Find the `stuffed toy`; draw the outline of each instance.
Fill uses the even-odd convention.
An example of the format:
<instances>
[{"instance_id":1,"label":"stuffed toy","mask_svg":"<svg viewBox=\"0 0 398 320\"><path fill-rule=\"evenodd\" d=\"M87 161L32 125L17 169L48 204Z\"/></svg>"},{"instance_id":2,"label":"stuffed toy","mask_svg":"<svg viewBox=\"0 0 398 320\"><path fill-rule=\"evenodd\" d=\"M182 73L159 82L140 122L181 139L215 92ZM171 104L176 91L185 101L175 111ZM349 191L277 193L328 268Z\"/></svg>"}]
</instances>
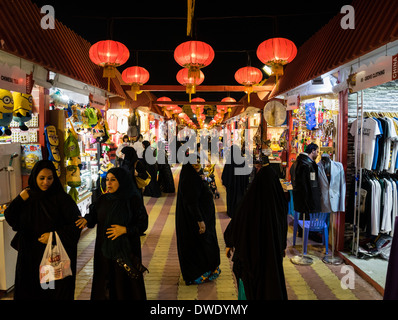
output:
<instances>
[{"instance_id":1,"label":"stuffed toy","mask_svg":"<svg viewBox=\"0 0 398 320\"><path fill-rule=\"evenodd\" d=\"M29 94L25 94L17 92L13 92L14 107L13 112L13 120L19 123L19 128L23 131L28 131L28 128L25 123L31 120L32 118L33 96Z\"/></svg>"},{"instance_id":2,"label":"stuffed toy","mask_svg":"<svg viewBox=\"0 0 398 320\"><path fill-rule=\"evenodd\" d=\"M45 131L46 145L48 150L49 156L49 160L54 162L59 162L61 159L58 147L59 143L59 141L57 133L55 126L51 125L45 127Z\"/></svg>"},{"instance_id":3,"label":"stuffed toy","mask_svg":"<svg viewBox=\"0 0 398 320\"><path fill-rule=\"evenodd\" d=\"M3 130L0 129L0 136L4 135L3 134L7 135L11 135L11 131L9 127L10 123L12 122L14 105L13 97L10 91L4 89L0 89L0 127L2 127L3 127Z\"/></svg>"}]
</instances>

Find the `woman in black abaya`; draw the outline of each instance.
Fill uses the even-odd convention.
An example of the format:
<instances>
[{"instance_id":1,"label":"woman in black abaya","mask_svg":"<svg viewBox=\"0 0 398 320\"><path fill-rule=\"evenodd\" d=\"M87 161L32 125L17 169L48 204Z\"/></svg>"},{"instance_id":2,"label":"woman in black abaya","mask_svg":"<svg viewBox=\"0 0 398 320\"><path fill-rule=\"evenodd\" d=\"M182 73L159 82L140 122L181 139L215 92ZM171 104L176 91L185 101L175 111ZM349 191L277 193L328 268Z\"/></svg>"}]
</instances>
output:
<instances>
[{"instance_id":1,"label":"woman in black abaya","mask_svg":"<svg viewBox=\"0 0 398 320\"><path fill-rule=\"evenodd\" d=\"M235 169L244 167L245 163L239 164L236 163L236 159L234 158L241 154L240 148L236 145L232 145L229 151L228 151L226 163L224 166L221 178L222 182L226 189L227 215L232 218L234 213L234 211L245 193L249 183L249 175L238 175L235 173Z\"/></svg>"},{"instance_id":2,"label":"woman in black abaya","mask_svg":"<svg viewBox=\"0 0 398 320\"><path fill-rule=\"evenodd\" d=\"M168 157L164 149L164 143L160 141L159 140L158 147L159 152L163 152L165 161L165 163L158 163L158 167L159 173L158 180L159 186L162 192L167 193L175 193L175 187L173 175L171 168L168 162Z\"/></svg>"},{"instance_id":3,"label":"woman in black abaya","mask_svg":"<svg viewBox=\"0 0 398 320\"><path fill-rule=\"evenodd\" d=\"M183 278L187 285L194 284L199 284L207 281L216 279L222 270L219 269L220 259L220 252L218 244L215 226L216 221L215 216L215 208L213 200L213 195L208 186L207 182L203 180L199 174L201 168L200 164L192 164L189 163L182 166L177 194L176 215L176 226L177 244L180 266Z\"/></svg>"},{"instance_id":4,"label":"woman in black abaya","mask_svg":"<svg viewBox=\"0 0 398 320\"><path fill-rule=\"evenodd\" d=\"M283 258L285 254L287 231L287 218L288 208L284 193L277 174L268 164L259 170L231 220L224 234L227 250L227 256L229 256L233 247L233 271L239 283L243 283L245 294L248 300L286 300L287 296L283 266ZM241 293L243 288L238 288Z\"/></svg>"},{"instance_id":5,"label":"woman in black abaya","mask_svg":"<svg viewBox=\"0 0 398 320\"><path fill-rule=\"evenodd\" d=\"M123 168L113 168L108 171L106 181L108 193L101 195L99 199L90 206L90 210L88 214L76 221L76 225L82 228L86 226L92 228L97 224L97 232L94 256L94 270L91 296L91 300L146 300L145 286L142 272L135 272L136 278L131 276L123 265L134 271L136 269L145 270L141 263L141 249L140 236L148 227L148 216L142 202L140 192Z\"/></svg>"},{"instance_id":6,"label":"woman in black abaya","mask_svg":"<svg viewBox=\"0 0 398 320\"><path fill-rule=\"evenodd\" d=\"M28 187L21 192L11 203L5 212L5 219L17 234L12 243L13 247L18 250L16 269L14 300L73 300L75 287L77 251L77 245L80 235L80 231L74 223L80 214L78 207L71 197L65 192L57 175L56 170L52 162L47 160L40 160L34 167L28 181ZM52 282L55 288L51 288L51 283L47 284L47 290L40 285L39 276L39 268L48 239L49 233L56 231L71 261L72 276Z\"/></svg>"},{"instance_id":7,"label":"woman in black abaya","mask_svg":"<svg viewBox=\"0 0 398 320\"><path fill-rule=\"evenodd\" d=\"M152 197L156 197L157 198L161 196L161 192L157 179L158 167L157 163L151 164L149 164L145 157L146 151L151 152L155 157L155 151L150 145L149 141L146 140L142 142L144 149L142 162L145 168L146 172L148 172L151 177L151 180L149 184L145 187L143 195L146 196Z\"/></svg>"}]
</instances>

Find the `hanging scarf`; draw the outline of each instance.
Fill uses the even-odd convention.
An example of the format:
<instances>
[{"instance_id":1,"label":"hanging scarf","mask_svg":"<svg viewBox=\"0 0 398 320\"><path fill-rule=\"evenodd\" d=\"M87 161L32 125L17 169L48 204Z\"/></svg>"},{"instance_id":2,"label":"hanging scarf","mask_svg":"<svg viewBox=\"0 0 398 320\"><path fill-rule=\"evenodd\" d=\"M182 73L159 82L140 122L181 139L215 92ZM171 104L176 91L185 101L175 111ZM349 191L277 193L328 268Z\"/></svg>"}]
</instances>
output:
<instances>
[{"instance_id":1,"label":"hanging scarf","mask_svg":"<svg viewBox=\"0 0 398 320\"><path fill-rule=\"evenodd\" d=\"M113 174L119 182L119 187L116 192L104 194L105 200L111 202L111 208L106 217L104 231L104 239L102 247L102 251L105 257L109 259L116 260L121 259L130 266L132 262L130 256L132 249L127 234L122 235L113 240L109 239L105 231L113 225L127 226L130 222L132 215L131 213L130 202L131 197L135 195L140 196L137 188L132 181L131 177L124 169L117 167L119 168L112 168L107 172Z\"/></svg>"}]
</instances>

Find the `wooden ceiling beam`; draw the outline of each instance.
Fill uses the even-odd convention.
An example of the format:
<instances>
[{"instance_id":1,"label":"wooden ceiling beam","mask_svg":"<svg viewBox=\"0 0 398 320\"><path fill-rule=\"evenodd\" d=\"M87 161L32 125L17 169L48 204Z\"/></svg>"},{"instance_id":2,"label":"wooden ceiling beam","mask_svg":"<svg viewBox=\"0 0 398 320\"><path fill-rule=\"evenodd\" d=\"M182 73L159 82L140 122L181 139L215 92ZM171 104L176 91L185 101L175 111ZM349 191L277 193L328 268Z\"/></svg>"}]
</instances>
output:
<instances>
[{"instance_id":1,"label":"wooden ceiling beam","mask_svg":"<svg viewBox=\"0 0 398 320\"><path fill-rule=\"evenodd\" d=\"M151 104L156 105L224 105L233 107L237 106L241 106L245 105L241 102L229 102L211 101L207 101L203 102L197 101L198 102L178 101L158 101L160 102L155 101L151 101Z\"/></svg>"},{"instance_id":2,"label":"wooden ceiling beam","mask_svg":"<svg viewBox=\"0 0 398 320\"><path fill-rule=\"evenodd\" d=\"M244 92L246 87L242 86L217 85L210 86L196 86L196 92ZM142 85L139 90L146 91L154 91L152 92L158 91L181 92L185 92L187 87L180 85ZM254 92L267 91L271 92L275 85L267 85L265 86L253 86ZM130 91L132 86L127 85L123 85L123 89L126 91Z\"/></svg>"}]
</instances>

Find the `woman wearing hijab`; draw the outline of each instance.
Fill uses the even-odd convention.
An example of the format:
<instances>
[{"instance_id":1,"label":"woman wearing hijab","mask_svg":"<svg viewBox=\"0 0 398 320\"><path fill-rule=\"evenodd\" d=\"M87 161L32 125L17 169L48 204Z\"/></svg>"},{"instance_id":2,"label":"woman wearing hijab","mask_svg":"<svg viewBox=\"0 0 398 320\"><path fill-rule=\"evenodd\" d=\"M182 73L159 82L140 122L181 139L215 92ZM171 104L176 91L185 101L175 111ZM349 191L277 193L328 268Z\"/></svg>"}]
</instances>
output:
<instances>
[{"instance_id":1,"label":"woman wearing hijab","mask_svg":"<svg viewBox=\"0 0 398 320\"><path fill-rule=\"evenodd\" d=\"M178 188L176 208L176 228L177 244L180 266L183 278L187 285L194 284L199 284L207 281L216 279L219 275L221 271L219 268L220 260L220 253L215 226L215 208L213 200L213 195L206 182L200 177L201 165L188 163L182 166Z\"/></svg>"},{"instance_id":2,"label":"woman wearing hijab","mask_svg":"<svg viewBox=\"0 0 398 320\"><path fill-rule=\"evenodd\" d=\"M244 197L240 203L224 234L228 258L233 247L233 270L239 285L239 293L244 292L248 300L286 300L287 296L283 266L283 258L285 254L287 231L287 220L288 206L277 173L267 164L259 170Z\"/></svg>"},{"instance_id":3,"label":"woman wearing hijab","mask_svg":"<svg viewBox=\"0 0 398 320\"><path fill-rule=\"evenodd\" d=\"M159 152L163 152L164 155L165 163L159 164L158 162L158 168L159 172L158 181L159 186L162 192L167 193L175 193L175 187L173 175L172 171L168 162L168 157L165 151L164 147L165 147L163 142L159 141L158 148L159 146Z\"/></svg>"},{"instance_id":4,"label":"woman wearing hijab","mask_svg":"<svg viewBox=\"0 0 398 320\"><path fill-rule=\"evenodd\" d=\"M28 181L28 187L21 192L11 203L5 212L5 218L10 225L17 233L11 245L18 250L18 254L16 266L15 289L14 300L28 299L45 300L73 300L75 287L77 251L77 245L80 235L80 231L74 223L80 214L78 207L71 197L66 193L57 175L56 170L52 162L47 160L41 160L35 164ZM68 276L61 280L54 281L54 289L42 288L39 279L39 268L48 240L50 233L56 231L71 261L72 276Z\"/></svg>"},{"instance_id":5,"label":"woman wearing hijab","mask_svg":"<svg viewBox=\"0 0 398 320\"><path fill-rule=\"evenodd\" d=\"M149 177L147 173L144 165L138 158L136 150L132 147L128 146L123 148L121 152L124 154L124 159L121 167L130 173L131 173L133 180L134 183L137 187L137 184L135 178L137 176L145 180Z\"/></svg>"},{"instance_id":6,"label":"woman wearing hijab","mask_svg":"<svg viewBox=\"0 0 398 320\"><path fill-rule=\"evenodd\" d=\"M94 269L91 296L91 300L146 300L146 294L143 273L146 269L141 262L141 249L140 236L148 227L148 216L141 200L140 192L133 182L130 175L126 174L125 170L121 168L113 168L108 171L106 179L107 193L101 195L96 202L91 205L88 214L76 221L76 225L81 228L86 227L92 228L97 224L97 232L94 256Z\"/></svg>"},{"instance_id":7,"label":"woman wearing hijab","mask_svg":"<svg viewBox=\"0 0 398 320\"><path fill-rule=\"evenodd\" d=\"M142 162L144 164L145 170L149 173L151 177L151 181L150 182L145 188L143 195L146 196L158 198L161 197L161 192L157 179L158 166L157 163L151 164L149 164L145 158L145 155L147 151L152 153L154 157L156 156L155 152L156 152L150 145L149 141L146 140L142 142L144 149L143 155L144 155Z\"/></svg>"},{"instance_id":8,"label":"woman wearing hijab","mask_svg":"<svg viewBox=\"0 0 398 320\"><path fill-rule=\"evenodd\" d=\"M237 206L239 202L243 197L245 193L249 183L249 175L238 175L235 173L235 169L244 167L245 163L237 164L234 157L236 157L241 154L240 149L237 145L232 145L227 156L227 160L223 170L221 178L222 182L226 189L227 215L231 218L233 217L234 211Z\"/></svg>"}]
</instances>

